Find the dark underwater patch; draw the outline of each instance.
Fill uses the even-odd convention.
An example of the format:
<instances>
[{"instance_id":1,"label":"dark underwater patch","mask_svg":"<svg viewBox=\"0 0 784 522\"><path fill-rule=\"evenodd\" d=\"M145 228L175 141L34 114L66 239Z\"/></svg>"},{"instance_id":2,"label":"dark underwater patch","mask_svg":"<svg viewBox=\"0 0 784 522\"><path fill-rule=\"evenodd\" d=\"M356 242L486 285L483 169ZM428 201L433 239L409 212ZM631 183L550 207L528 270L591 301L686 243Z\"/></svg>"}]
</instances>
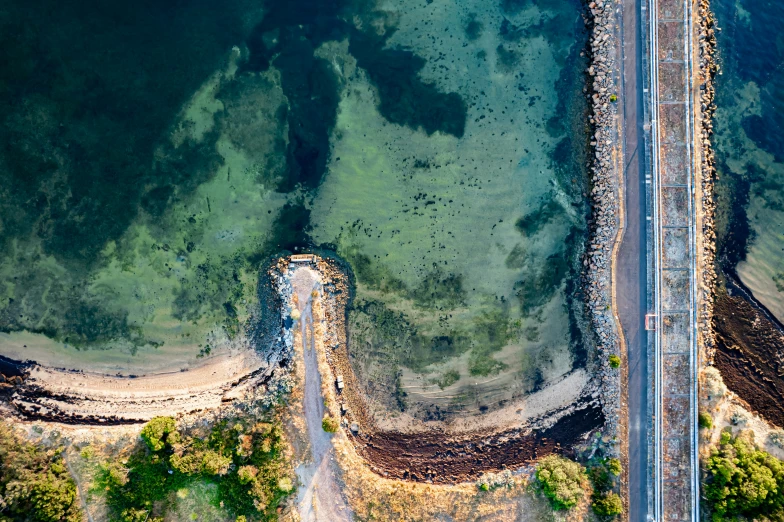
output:
<instances>
[{"instance_id":1,"label":"dark underwater patch","mask_svg":"<svg viewBox=\"0 0 784 522\"><path fill-rule=\"evenodd\" d=\"M717 236L718 256L723 269L729 273L734 275L737 264L745 260L748 247L754 236L747 213L752 183L764 180L764 173L756 165L746 164L745 175L735 176L725 176L722 183L717 185L717 200L727 202L719 206L718 211L723 215L725 225ZM717 167L718 172L732 172L723 161Z\"/></svg>"},{"instance_id":2,"label":"dark underwater patch","mask_svg":"<svg viewBox=\"0 0 784 522\"><path fill-rule=\"evenodd\" d=\"M520 63L520 55L513 50L506 48L503 44L499 44L496 49L497 66L500 70L508 72L512 71Z\"/></svg>"},{"instance_id":3,"label":"dark underwater patch","mask_svg":"<svg viewBox=\"0 0 784 522\"><path fill-rule=\"evenodd\" d=\"M142 195L157 187L179 184L182 191L192 180L190 171L154 170L153 151L185 100L222 62L231 45L242 40L242 2L218 4L204 0L183 4L175 2L106 3L91 1L76 3L45 1L33 7L22 2L6 2L0 19L0 54L14 58L4 63L0 84L0 143L4 166L0 170L0 182L4 187L3 221L11 217L12 226L3 235L25 236L34 230L20 224L45 221L41 227L48 253L79 263L91 263L107 240L119 237L135 217ZM48 200L47 213L35 203L43 193Z\"/></svg>"},{"instance_id":4,"label":"dark underwater patch","mask_svg":"<svg viewBox=\"0 0 784 522\"><path fill-rule=\"evenodd\" d=\"M500 3L502 11L507 14L516 14L523 10L527 5L535 5L534 0L501 0Z\"/></svg>"},{"instance_id":5,"label":"dark underwater patch","mask_svg":"<svg viewBox=\"0 0 784 522\"><path fill-rule=\"evenodd\" d=\"M749 139L755 142L760 148L773 155L776 162L780 162L784 161L784 143L781 138L783 134L778 120L776 111L766 111L766 117L756 115L752 115L745 117L741 120L741 126Z\"/></svg>"},{"instance_id":6,"label":"dark underwater patch","mask_svg":"<svg viewBox=\"0 0 784 522\"><path fill-rule=\"evenodd\" d=\"M439 270L433 270L426 275L415 289L410 292L410 296L418 307L433 309L452 309L464 304L466 295L463 285L463 279L462 274L444 273Z\"/></svg>"},{"instance_id":7,"label":"dark underwater patch","mask_svg":"<svg viewBox=\"0 0 784 522\"><path fill-rule=\"evenodd\" d=\"M467 104L457 93L443 93L433 84L422 82L418 76L425 63L424 59L410 51L399 49L384 49L386 40L355 31L351 38L349 51L357 60L358 65L367 71L368 75L378 89L380 97L379 112L390 122L416 129L423 129L428 135L438 131L460 138L464 133L467 114Z\"/></svg>"},{"instance_id":8,"label":"dark underwater patch","mask_svg":"<svg viewBox=\"0 0 784 522\"><path fill-rule=\"evenodd\" d=\"M310 229L310 210L305 207L304 202L300 201L286 204L281 208L276 221L271 236L267 241L265 251L278 251L282 250L293 251L297 248L310 246L310 241L308 233Z\"/></svg>"},{"instance_id":9,"label":"dark underwater patch","mask_svg":"<svg viewBox=\"0 0 784 522\"><path fill-rule=\"evenodd\" d=\"M517 282L514 287L516 295L520 302L523 315L527 316L537 308L549 302L569 272L569 261L562 251L552 255L534 272L530 271L525 278Z\"/></svg>"},{"instance_id":10,"label":"dark underwater patch","mask_svg":"<svg viewBox=\"0 0 784 522\"><path fill-rule=\"evenodd\" d=\"M470 41L474 41L478 39L481 35L483 30L483 24L476 19L476 15L472 12L468 17L468 18L464 26L464 31L466 38Z\"/></svg>"},{"instance_id":11,"label":"dark underwater patch","mask_svg":"<svg viewBox=\"0 0 784 522\"><path fill-rule=\"evenodd\" d=\"M525 236L531 236L537 233L546 225L563 212L561 205L551 197L542 203L538 209L518 219L515 225L519 232Z\"/></svg>"}]
</instances>

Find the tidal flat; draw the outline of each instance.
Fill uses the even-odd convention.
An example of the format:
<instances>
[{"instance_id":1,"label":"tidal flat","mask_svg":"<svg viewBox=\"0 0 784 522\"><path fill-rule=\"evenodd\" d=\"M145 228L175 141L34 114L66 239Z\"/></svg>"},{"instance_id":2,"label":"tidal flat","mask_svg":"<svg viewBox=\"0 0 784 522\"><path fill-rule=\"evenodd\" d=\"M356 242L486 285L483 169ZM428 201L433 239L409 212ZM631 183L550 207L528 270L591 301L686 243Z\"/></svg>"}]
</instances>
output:
<instances>
[{"instance_id":1,"label":"tidal flat","mask_svg":"<svg viewBox=\"0 0 784 522\"><path fill-rule=\"evenodd\" d=\"M51 4L39 17L14 0L0 14L0 49L13 59L0 75L0 101L4 108L0 131L0 354L29 357L79 369L93 365L125 373L192 366L224 350L257 321L259 269L274 255L318 249L336 251L353 269L357 289L348 315L349 347L358 376L372 401L385 411L403 411L423 419L492 410L564 379L586 365L585 341L580 325L579 265L588 228L587 175L588 108L583 93L587 32L576 0L465 2L397 0L381 4L369 1L209 2L205 0L184 5L166 2L129 6Z\"/></svg>"}]
</instances>

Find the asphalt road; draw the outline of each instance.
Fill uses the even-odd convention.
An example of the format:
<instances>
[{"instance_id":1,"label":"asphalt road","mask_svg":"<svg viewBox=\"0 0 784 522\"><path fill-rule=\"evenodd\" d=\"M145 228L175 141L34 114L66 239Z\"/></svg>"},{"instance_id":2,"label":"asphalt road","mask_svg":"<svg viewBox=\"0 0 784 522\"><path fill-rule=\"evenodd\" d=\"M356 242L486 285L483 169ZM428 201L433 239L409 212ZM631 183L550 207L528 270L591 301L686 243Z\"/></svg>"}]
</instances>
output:
<instances>
[{"instance_id":1,"label":"asphalt road","mask_svg":"<svg viewBox=\"0 0 784 522\"><path fill-rule=\"evenodd\" d=\"M629 501L629 522L644 522L648 513L647 470L648 373L647 334L644 328L644 318L647 308L646 215L644 174L645 170L645 147L643 127L643 104L641 11L639 0L624 0L621 26L622 36L622 74L625 182L626 188L626 228L616 264L617 302L619 315L628 351L628 376L627 387L629 460L628 467Z\"/></svg>"}]
</instances>

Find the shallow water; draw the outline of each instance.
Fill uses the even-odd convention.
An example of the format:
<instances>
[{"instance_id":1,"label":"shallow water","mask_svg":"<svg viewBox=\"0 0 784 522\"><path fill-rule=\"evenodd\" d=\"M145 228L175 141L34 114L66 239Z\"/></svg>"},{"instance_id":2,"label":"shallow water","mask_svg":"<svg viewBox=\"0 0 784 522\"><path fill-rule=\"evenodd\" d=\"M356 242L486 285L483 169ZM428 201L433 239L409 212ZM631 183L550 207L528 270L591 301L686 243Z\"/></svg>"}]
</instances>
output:
<instances>
[{"instance_id":1,"label":"shallow water","mask_svg":"<svg viewBox=\"0 0 784 522\"><path fill-rule=\"evenodd\" d=\"M784 91L784 6L781 2L764 0L717 0L711 3L721 30L717 35L721 73L716 80L716 148L719 178L717 186L720 255L725 270L736 273L759 301L780 319L784 319L784 188L784 101L781 95Z\"/></svg>"},{"instance_id":2,"label":"shallow water","mask_svg":"<svg viewBox=\"0 0 784 522\"><path fill-rule=\"evenodd\" d=\"M578 262L586 235L585 160L587 105L582 92L587 57L579 56L587 37L577 0L463 2L396 0L385 3L311 0L258 4L238 1L162 2L133 6L51 5L41 17L17 1L0 14L0 50L15 59L0 74L0 101L5 109L0 130L2 253L0 257L0 331L29 332L55 340L63 350L99 348L128 355L116 366L133 368L135 354L158 353L181 365L208 356L253 323L259 265L281 250L334 249L351 264L358 284L356 304L349 317L352 352L368 389L391 408L481 409L532 391L584 364L584 347L574 318L582 307L575 292ZM14 343L34 343L29 334L11 334Z\"/></svg>"}]
</instances>

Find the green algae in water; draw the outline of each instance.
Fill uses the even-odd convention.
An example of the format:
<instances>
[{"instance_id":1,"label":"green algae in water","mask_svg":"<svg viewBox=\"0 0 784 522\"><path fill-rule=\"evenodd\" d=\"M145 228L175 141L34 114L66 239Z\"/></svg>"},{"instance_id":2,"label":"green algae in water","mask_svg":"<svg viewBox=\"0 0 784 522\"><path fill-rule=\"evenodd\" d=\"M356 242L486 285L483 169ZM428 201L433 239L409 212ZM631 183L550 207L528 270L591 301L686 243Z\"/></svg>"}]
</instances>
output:
<instances>
[{"instance_id":1,"label":"green algae in water","mask_svg":"<svg viewBox=\"0 0 784 522\"><path fill-rule=\"evenodd\" d=\"M780 3L747 0L740 2L719 1L713 6L720 31L716 32L719 61L723 71L716 78L715 146L719 178L716 185L717 207L717 237L720 259L726 272L736 275L777 318L784 319L783 293L784 287L779 283L784 275L784 262L781 253L784 228L784 131L781 121L784 110L781 94L784 89L784 75L779 66L784 55L780 25L784 12Z\"/></svg>"},{"instance_id":2,"label":"green algae in water","mask_svg":"<svg viewBox=\"0 0 784 522\"><path fill-rule=\"evenodd\" d=\"M585 59L578 56L586 38L577 1L553 0L540 6L513 2L421 3L400 0L389 3L302 0L267 3L264 13L238 2L220 6L200 1L183 8L163 3L144 16L188 20L188 27L139 18L148 34L167 31L159 40L87 29L110 26L114 12L103 7L87 15L61 6L59 19L68 27L43 39L43 59L33 66L32 39L0 42L15 58L15 81L0 76L0 100L9 107L0 137L3 184L0 330L37 332L83 348L185 350L193 358L243 332L256 313L259 263L275 253L321 246L333 248L350 264L358 280L357 299L349 315L351 348L365 385L387 395L393 407L412 405L404 370L413 370L447 391L479 376L520 380L525 393L584 364L584 350L573 320L581 305L573 289L586 228L584 140L586 105L581 93ZM15 7L10 12L23 18L42 35L52 22ZM64 70L43 65L50 56L75 66L76 75L63 84ZM114 63L80 49L123 49ZM140 66L139 57L150 57L151 67Z\"/></svg>"}]
</instances>

